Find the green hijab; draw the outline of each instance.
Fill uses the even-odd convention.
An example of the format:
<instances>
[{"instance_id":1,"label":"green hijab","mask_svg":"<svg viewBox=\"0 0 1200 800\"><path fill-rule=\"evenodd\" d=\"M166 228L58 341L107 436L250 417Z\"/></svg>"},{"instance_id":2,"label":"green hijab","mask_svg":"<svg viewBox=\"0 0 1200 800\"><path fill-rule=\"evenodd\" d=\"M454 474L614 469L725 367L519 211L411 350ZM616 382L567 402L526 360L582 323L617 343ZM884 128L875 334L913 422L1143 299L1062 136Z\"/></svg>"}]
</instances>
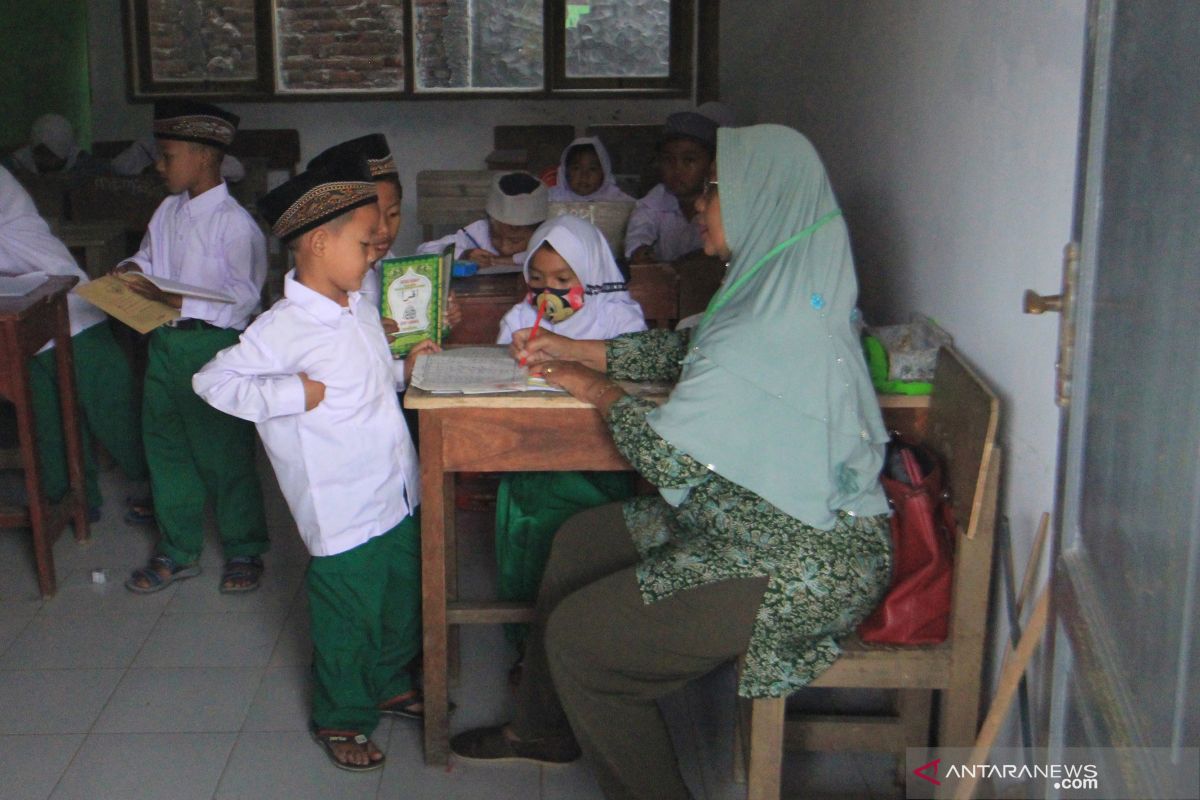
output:
<instances>
[{"instance_id":1,"label":"green hijab","mask_svg":"<svg viewBox=\"0 0 1200 800\"><path fill-rule=\"evenodd\" d=\"M693 336L678 382L667 403L648 415L649 424L660 436L726 478L758 494L784 512L815 528L832 529L838 510L861 515L884 513L888 507L878 479L887 436L852 321L858 291L847 232L822 164L812 145L796 131L777 124L719 129L717 169L721 217L732 258L724 280ZM662 496L675 505L687 491L665 489Z\"/></svg>"}]
</instances>

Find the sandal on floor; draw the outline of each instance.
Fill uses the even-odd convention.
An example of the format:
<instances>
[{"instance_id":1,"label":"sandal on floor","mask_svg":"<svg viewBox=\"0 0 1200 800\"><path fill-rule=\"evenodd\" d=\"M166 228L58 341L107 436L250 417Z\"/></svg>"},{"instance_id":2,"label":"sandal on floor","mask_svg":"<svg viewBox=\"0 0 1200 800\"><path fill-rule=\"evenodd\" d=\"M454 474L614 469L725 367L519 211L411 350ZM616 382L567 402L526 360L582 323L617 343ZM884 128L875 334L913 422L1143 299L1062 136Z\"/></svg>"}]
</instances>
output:
<instances>
[{"instance_id":1,"label":"sandal on floor","mask_svg":"<svg viewBox=\"0 0 1200 800\"><path fill-rule=\"evenodd\" d=\"M152 497L140 498L126 497L126 511L124 517L125 523L136 525L156 523Z\"/></svg>"},{"instance_id":2,"label":"sandal on floor","mask_svg":"<svg viewBox=\"0 0 1200 800\"><path fill-rule=\"evenodd\" d=\"M419 690L414 688L379 705L379 710L382 715L421 721L425 719L424 705L425 703L423 695ZM453 712L457 706L451 701L448 705L448 711ZM421 706L421 709L414 709L413 706Z\"/></svg>"},{"instance_id":3,"label":"sandal on floor","mask_svg":"<svg viewBox=\"0 0 1200 800\"><path fill-rule=\"evenodd\" d=\"M168 556L159 554L151 557L146 566L136 569L124 583L129 591L140 594L154 593L164 589L174 581L197 576L201 571L200 564L180 565Z\"/></svg>"},{"instance_id":4,"label":"sandal on floor","mask_svg":"<svg viewBox=\"0 0 1200 800\"><path fill-rule=\"evenodd\" d=\"M386 758L366 735L354 732L327 730L312 731L312 737L324 750L333 764L340 769L353 772L365 772L379 769L384 766ZM370 748L374 748L379 754L378 760L372 760L365 764L356 764L342 761L337 756L336 745L354 744L358 746L361 751L369 754Z\"/></svg>"},{"instance_id":5,"label":"sandal on floor","mask_svg":"<svg viewBox=\"0 0 1200 800\"><path fill-rule=\"evenodd\" d=\"M245 556L231 558L226 561L221 577L219 592L228 594L250 592L259 588L264 568L263 560L258 556Z\"/></svg>"}]
</instances>

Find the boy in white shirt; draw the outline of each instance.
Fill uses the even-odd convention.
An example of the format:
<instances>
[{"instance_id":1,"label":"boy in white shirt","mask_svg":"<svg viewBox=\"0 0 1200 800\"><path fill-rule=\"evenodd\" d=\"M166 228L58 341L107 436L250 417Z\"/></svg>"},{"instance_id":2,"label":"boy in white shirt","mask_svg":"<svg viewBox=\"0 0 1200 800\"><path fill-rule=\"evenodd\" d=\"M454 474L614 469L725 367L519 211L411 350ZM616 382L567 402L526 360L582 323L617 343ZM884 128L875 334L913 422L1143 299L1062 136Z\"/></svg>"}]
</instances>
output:
<instances>
[{"instance_id":1,"label":"boy in white shirt","mask_svg":"<svg viewBox=\"0 0 1200 800\"><path fill-rule=\"evenodd\" d=\"M510 259L519 266L524 263L528 244L533 232L548 217L548 189L542 182L528 172L499 173L494 176L486 203L486 217L461 228L452 235L421 244L416 253L439 253L452 241L455 246L454 258L474 262L483 268Z\"/></svg>"},{"instance_id":2,"label":"boy in white shirt","mask_svg":"<svg viewBox=\"0 0 1200 800\"><path fill-rule=\"evenodd\" d=\"M695 112L676 112L667 118L663 138L658 147L659 164L662 181L637 202L628 222L625 240L625 255L631 264L671 261L702 249L699 227L700 220L695 208L695 201L700 197L715 155L717 123L703 114Z\"/></svg>"},{"instance_id":3,"label":"boy in white shirt","mask_svg":"<svg viewBox=\"0 0 1200 800\"><path fill-rule=\"evenodd\" d=\"M381 767L385 757L369 738L382 714L422 719L423 705L408 668L420 644L420 540L415 514L420 492L417 456L395 394L406 382L416 355L440 350L431 340L419 344L405 361L392 360L377 309L358 291L373 259L372 240L378 221L377 188L363 158L347 158L307 170L263 197L258 206L276 234L293 252L296 268L285 277L284 297L248 328L237 345L218 353L193 379L194 391L219 410L255 422L301 536L312 555L306 579L310 606L314 684L311 721L313 734L337 767L357 772Z\"/></svg>"},{"instance_id":4,"label":"boy in white shirt","mask_svg":"<svg viewBox=\"0 0 1200 800\"><path fill-rule=\"evenodd\" d=\"M165 293L146 280L130 280L136 292L179 309L180 318L155 330L149 339L143 399L143 435L160 538L155 554L125 582L130 591L143 594L160 591L174 581L199 574L206 501L211 495L226 560L219 587L223 593L252 591L259 586L263 568L261 556L269 547L261 490L255 464L254 427L205 405L191 389L191 376L219 350L235 342L257 309L267 267L265 238L251 216L229 194L219 172L222 155L233 141L239 117L214 106L188 100L156 102L153 129L159 148L158 170L171 194L157 208L139 252L117 266L113 273L145 273L220 292L234 299L230 304Z\"/></svg>"}]
</instances>

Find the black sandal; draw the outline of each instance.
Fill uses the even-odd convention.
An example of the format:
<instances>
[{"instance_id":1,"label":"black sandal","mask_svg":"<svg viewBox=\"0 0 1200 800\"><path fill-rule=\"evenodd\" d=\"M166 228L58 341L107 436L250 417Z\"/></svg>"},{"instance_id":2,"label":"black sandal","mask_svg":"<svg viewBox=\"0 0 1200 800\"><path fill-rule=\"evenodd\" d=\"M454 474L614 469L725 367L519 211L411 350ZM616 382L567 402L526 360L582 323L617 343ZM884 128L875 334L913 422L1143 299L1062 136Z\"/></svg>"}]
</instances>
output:
<instances>
[{"instance_id":1,"label":"black sandal","mask_svg":"<svg viewBox=\"0 0 1200 800\"><path fill-rule=\"evenodd\" d=\"M264 568L263 560L258 556L244 556L227 559L221 577L219 589L221 593L231 594L251 592L259 588Z\"/></svg>"},{"instance_id":2,"label":"black sandal","mask_svg":"<svg viewBox=\"0 0 1200 800\"><path fill-rule=\"evenodd\" d=\"M146 566L136 569L124 583L129 591L140 594L154 593L162 590L175 581L200 575L201 569L198 563L187 565L180 565L168 556L160 554L151 557Z\"/></svg>"},{"instance_id":3,"label":"black sandal","mask_svg":"<svg viewBox=\"0 0 1200 800\"><path fill-rule=\"evenodd\" d=\"M383 768L386 759L385 755L381 752L367 736L361 733L329 730L318 730L312 732L312 737L324 750L333 764L340 769L353 772L367 772ZM335 745L355 744L370 757L369 748L374 748L379 754L379 759L371 760L366 764L355 764L343 761L338 758L335 749Z\"/></svg>"}]
</instances>

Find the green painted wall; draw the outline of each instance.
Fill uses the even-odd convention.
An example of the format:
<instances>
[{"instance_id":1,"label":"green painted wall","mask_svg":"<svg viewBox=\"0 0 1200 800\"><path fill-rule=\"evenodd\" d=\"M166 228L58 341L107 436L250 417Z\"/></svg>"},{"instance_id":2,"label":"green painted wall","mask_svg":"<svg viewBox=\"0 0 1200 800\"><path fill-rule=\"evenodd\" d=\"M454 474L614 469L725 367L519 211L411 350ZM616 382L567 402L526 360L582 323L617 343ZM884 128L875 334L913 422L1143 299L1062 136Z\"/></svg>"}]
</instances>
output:
<instances>
[{"instance_id":1,"label":"green painted wall","mask_svg":"<svg viewBox=\"0 0 1200 800\"><path fill-rule=\"evenodd\" d=\"M43 113L59 113L73 122L80 145L87 148L91 141L91 130L87 14L87 0L0 0L0 76L0 151L7 151L26 143L31 123Z\"/></svg>"}]
</instances>

